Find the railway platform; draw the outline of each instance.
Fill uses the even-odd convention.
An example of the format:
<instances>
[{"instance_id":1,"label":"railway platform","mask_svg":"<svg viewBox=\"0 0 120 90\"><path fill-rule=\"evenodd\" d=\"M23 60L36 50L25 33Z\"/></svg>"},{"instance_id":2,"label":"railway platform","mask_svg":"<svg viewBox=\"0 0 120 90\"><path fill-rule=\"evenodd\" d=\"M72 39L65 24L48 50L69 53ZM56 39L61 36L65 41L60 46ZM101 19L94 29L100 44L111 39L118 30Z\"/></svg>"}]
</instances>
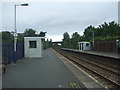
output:
<instances>
[{"instance_id":1,"label":"railway platform","mask_svg":"<svg viewBox=\"0 0 120 90\"><path fill-rule=\"evenodd\" d=\"M102 88L102 90L105 89L101 84L88 75L83 71L76 66L71 62L66 59L66 58L62 56L58 53L52 49L46 49L45 51L44 49L43 57L41 58L24 58L20 60L17 61L16 65L12 65L12 64L7 65L7 70L5 74L3 75L2 80L2 86L3 90L5 89L3 88Z\"/></svg>"},{"instance_id":2,"label":"railway platform","mask_svg":"<svg viewBox=\"0 0 120 90\"><path fill-rule=\"evenodd\" d=\"M79 52L86 53L95 55L108 57L120 59L120 54L116 53L109 53L103 52L91 51L82 51L74 49L67 49L72 51ZM63 48L61 49L65 49L67 48Z\"/></svg>"},{"instance_id":3,"label":"railway platform","mask_svg":"<svg viewBox=\"0 0 120 90\"><path fill-rule=\"evenodd\" d=\"M120 58L120 54L116 53L109 53L103 52L91 51L85 51L83 52L94 54L103 56L115 58Z\"/></svg>"}]
</instances>

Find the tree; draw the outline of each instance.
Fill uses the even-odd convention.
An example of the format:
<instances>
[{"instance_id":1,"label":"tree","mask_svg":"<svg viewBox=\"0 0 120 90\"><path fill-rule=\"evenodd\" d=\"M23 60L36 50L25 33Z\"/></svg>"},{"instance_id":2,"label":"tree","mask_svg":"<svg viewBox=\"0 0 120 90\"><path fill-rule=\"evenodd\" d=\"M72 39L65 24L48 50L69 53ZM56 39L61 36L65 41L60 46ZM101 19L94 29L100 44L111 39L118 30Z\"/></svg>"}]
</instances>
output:
<instances>
[{"instance_id":1,"label":"tree","mask_svg":"<svg viewBox=\"0 0 120 90\"><path fill-rule=\"evenodd\" d=\"M22 33L18 33L17 41L20 42L24 43L23 42L24 40L24 34Z\"/></svg>"},{"instance_id":2,"label":"tree","mask_svg":"<svg viewBox=\"0 0 120 90\"><path fill-rule=\"evenodd\" d=\"M119 38L120 36L119 37L120 31L119 27L120 28L119 24L118 24L114 21L108 23L104 22L104 24L99 25L98 31L99 29L101 32L99 36L97 36L97 40L99 38L101 40L114 40Z\"/></svg>"},{"instance_id":3,"label":"tree","mask_svg":"<svg viewBox=\"0 0 120 90\"><path fill-rule=\"evenodd\" d=\"M45 32L41 31L38 36L43 37L45 37L47 32Z\"/></svg>"},{"instance_id":4,"label":"tree","mask_svg":"<svg viewBox=\"0 0 120 90\"><path fill-rule=\"evenodd\" d=\"M47 43L49 42L45 41L45 38L43 38L41 39L43 44L43 48L46 49L47 47ZM36 36L45 37L47 32L44 32L42 31Z\"/></svg>"},{"instance_id":5,"label":"tree","mask_svg":"<svg viewBox=\"0 0 120 90\"><path fill-rule=\"evenodd\" d=\"M49 48L49 42L48 37L47 39L44 43L44 49Z\"/></svg>"},{"instance_id":6,"label":"tree","mask_svg":"<svg viewBox=\"0 0 120 90\"><path fill-rule=\"evenodd\" d=\"M2 31L2 41L5 42L13 42L13 35L8 31Z\"/></svg>"},{"instance_id":7,"label":"tree","mask_svg":"<svg viewBox=\"0 0 120 90\"><path fill-rule=\"evenodd\" d=\"M80 34L79 36L78 32L76 32L72 34L71 43L71 48L76 49L78 48L78 43L80 38Z\"/></svg>"},{"instance_id":8,"label":"tree","mask_svg":"<svg viewBox=\"0 0 120 90\"><path fill-rule=\"evenodd\" d=\"M87 27L84 31L84 35L86 40L88 41L92 41L92 35L91 31L94 31L95 40L113 40L120 39L120 25L118 24L114 21L108 23L104 22L104 23L100 25L96 28L95 27L90 25L90 26Z\"/></svg>"},{"instance_id":9,"label":"tree","mask_svg":"<svg viewBox=\"0 0 120 90\"><path fill-rule=\"evenodd\" d=\"M63 38L62 47L66 48L70 48L70 37L68 33L66 31L63 35Z\"/></svg>"},{"instance_id":10,"label":"tree","mask_svg":"<svg viewBox=\"0 0 120 90\"><path fill-rule=\"evenodd\" d=\"M50 39L49 44L50 47L53 47L52 43L52 39Z\"/></svg>"},{"instance_id":11,"label":"tree","mask_svg":"<svg viewBox=\"0 0 120 90\"><path fill-rule=\"evenodd\" d=\"M36 30L34 30L30 28L31 29L26 29L24 32L24 36L28 36L30 37L33 36L31 37L38 36L34 33L36 33Z\"/></svg>"},{"instance_id":12,"label":"tree","mask_svg":"<svg viewBox=\"0 0 120 90\"><path fill-rule=\"evenodd\" d=\"M92 39L92 32L93 30L95 34L95 27L91 25L87 27L84 31L84 35L83 36L85 37L86 41L88 41Z\"/></svg>"}]
</instances>

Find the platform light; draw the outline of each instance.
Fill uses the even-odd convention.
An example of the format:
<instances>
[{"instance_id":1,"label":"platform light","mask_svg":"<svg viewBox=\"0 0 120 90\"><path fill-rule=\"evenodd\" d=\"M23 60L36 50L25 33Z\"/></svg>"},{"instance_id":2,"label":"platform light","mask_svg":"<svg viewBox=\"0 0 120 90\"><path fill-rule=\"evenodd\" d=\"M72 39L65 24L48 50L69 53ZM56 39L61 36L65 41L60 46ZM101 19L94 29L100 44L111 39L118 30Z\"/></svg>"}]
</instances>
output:
<instances>
[{"instance_id":1,"label":"platform light","mask_svg":"<svg viewBox=\"0 0 120 90\"><path fill-rule=\"evenodd\" d=\"M28 6L28 4L26 3L22 4L15 4L14 8L15 10L14 21L15 19L14 24L14 31L15 29L14 34L14 63L16 63L16 50L17 46L16 48L17 42L17 35L16 22L16 7L19 6Z\"/></svg>"}]
</instances>

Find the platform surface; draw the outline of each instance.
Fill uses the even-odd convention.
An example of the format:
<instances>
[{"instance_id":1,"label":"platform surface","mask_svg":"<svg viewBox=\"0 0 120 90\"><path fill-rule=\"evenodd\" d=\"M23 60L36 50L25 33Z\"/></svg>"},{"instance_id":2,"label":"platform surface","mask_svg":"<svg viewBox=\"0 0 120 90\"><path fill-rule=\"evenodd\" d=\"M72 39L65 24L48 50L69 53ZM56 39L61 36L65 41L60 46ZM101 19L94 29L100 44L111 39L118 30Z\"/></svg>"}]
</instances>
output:
<instances>
[{"instance_id":1,"label":"platform surface","mask_svg":"<svg viewBox=\"0 0 120 90\"><path fill-rule=\"evenodd\" d=\"M104 52L92 51L83 51L85 52L93 54L102 55L103 56L116 58L120 58L120 54L116 53L108 53Z\"/></svg>"},{"instance_id":2,"label":"platform surface","mask_svg":"<svg viewBox=\"0 0 120 90\"><path fill-rule=\"evenodd\" d=\"M18 60L16 65L13 65L11 64L7 66L7 72L3 75L2 80L3 78L3 85L2 83L3 88L103 88L100 84L96 82L83 72L78 69L74 66L67 60L62 56L57 54L53 49L46 49L48 50L44 50L44 53L42 58L24 58L20 60Z\"/></svg>"},{"instance_id":3,"label":"platform surface","mask_svg":"<svg viewBox=\"0 0 120 90\"><path fill-rule=\"evenodd\" d=\"M115 58L120 59L120 54L118 53L110 53L104 52L92 51L91 50L89 51L85 50L87 51L83 51L75 49L66 49L68 50L72 50L73 51L86 53L91 54L98 55L102 56ZM67 48L63 48L61 49L65 49Z\"/></svg>"},{"instance_id":4,"label":"platform surface","mask_svg":"<svg viewBox=\"0 0 120 90\"><path fill-rule=\"evenodd\" d=\"M42 58L35 58L37 59L30 58L26 59L26 58L19 60L18 60L16 65L13 65L11 64L7 66L7 71L3 77L3 88L75 88L79 87L81 88L85 88L85 87L81 82L67 67L55 54L51 49L48 49L44 51L44 54Z\"/></svg>"}]
</instances>

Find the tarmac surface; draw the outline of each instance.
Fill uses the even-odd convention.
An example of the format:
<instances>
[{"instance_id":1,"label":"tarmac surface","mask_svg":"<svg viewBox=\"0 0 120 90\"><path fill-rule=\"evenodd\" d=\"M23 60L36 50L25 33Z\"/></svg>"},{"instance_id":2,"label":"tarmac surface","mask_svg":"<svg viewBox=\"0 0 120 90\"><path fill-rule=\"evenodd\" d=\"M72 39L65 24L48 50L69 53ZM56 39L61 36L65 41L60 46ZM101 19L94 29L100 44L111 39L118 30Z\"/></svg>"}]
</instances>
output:
<instances>
[{"instance_id":1,"label":"tarmac surface","mask_svg":"<svg viewBox=\"0 0 120 90\"><path fill-rule=\"evenodd\" d=\"M52 49L46 49L48 50L44 50L43 57L41 58L24 58L17 61L16 65L12 65L12 64L7 65L7 70L5 74L3 75L2 80L2 88L85 88L85 87L81 82L73 73L58 57L53 51Z\"/></svg>"}]
</instances>

